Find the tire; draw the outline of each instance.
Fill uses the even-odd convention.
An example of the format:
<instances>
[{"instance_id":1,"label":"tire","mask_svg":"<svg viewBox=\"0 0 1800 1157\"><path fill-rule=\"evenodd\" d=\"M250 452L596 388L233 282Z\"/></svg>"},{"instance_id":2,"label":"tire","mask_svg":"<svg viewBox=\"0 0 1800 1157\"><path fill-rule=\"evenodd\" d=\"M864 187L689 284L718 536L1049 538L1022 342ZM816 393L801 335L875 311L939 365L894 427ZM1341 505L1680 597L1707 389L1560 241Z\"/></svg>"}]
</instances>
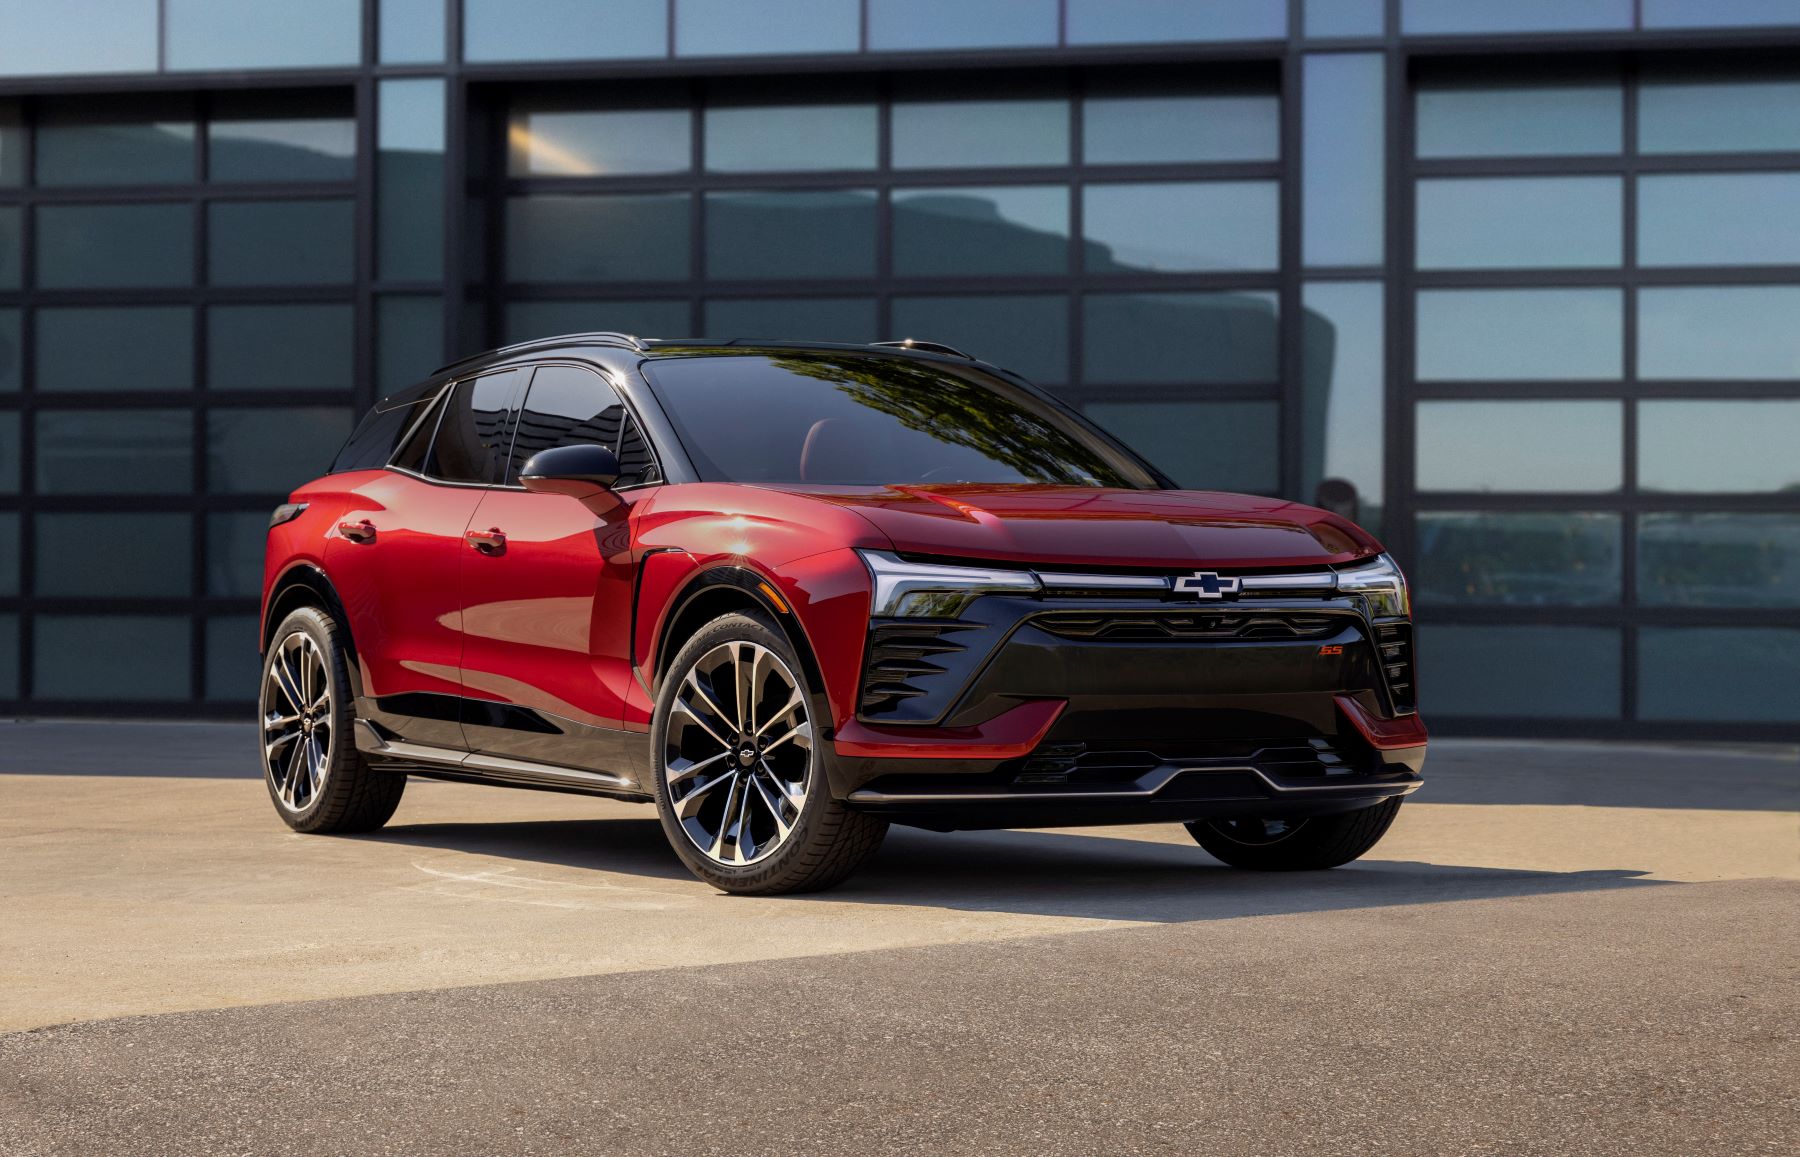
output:
<instances>
[{"instance_id":1,"label":"tire","mask_svg":"<svg viewBox=\"0 0 1800 1157\"><path fill-rule=\"evenodd\" d=\"M380 829L396 810L406 785L406 775L370 767L356 748L353 737L354 712L343 629L319 609L306 607L295 610L276 628L265 656L259 701L263 777L278 814L291 829L307 833L356 833Z\"/></svg>"},{"instance_id":2,"label":"tire","mask_svg":"<svg viewBox=\"0 0 1800 1157\"><path fill-rule=\"evenodd\" d=\"M1203 820L1186 823L1187 830L1207 852L1232 867L1263 871L1298 871L1330 869L1358 859L1377 844L1392 823L1403 801L1397 797L1351 812L1297 819Z\"/></svg>"},{"instance_id":3,"label":"tire","mask_svg":"<svg viewBox=\"0 0 1800 1157\"><path fill-rule=\"evenodd\" d=\"M651 730L652 773L659 817L675 853L696 877L729 894L770 895L822 890L842 882L878 848L887 830L887 821L851 810L831 795L825 761L831 758L828 744L814 739L814 721L824 718L822 694L808 683L805 668L784 633L758 614L731 613L708 622L678 650L659 689Z\"/></svg>"}]
</instances>

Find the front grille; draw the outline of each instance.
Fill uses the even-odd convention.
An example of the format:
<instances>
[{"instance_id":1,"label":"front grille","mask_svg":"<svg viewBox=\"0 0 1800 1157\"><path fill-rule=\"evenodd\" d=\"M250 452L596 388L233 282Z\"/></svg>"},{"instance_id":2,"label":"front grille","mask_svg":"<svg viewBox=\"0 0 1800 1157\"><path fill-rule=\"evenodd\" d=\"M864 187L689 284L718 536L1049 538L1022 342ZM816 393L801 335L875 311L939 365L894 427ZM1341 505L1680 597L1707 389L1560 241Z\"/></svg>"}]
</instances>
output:
<instances>
[{"instance_id":1,"label":"front grille","mask_svg":"<svg viewBox=\"0 0 1800 1157\"><path fill-rule=\"evenodd\" d=\"M1411 623L1395 623L1376 624L1376 644L1393 709L1398 715L1416 711L1413 635Z\"/></svg>"},{"instance_id":2,"label":"front grille","mask_svg":"<svg viewBox=\"0 0 1800 1157\"><path fill-rule=\"evenodd\" d=\"M859 713L878 716L906 700L927 694L926 690L914 684L913 680L943 673L945 668L934 660L946 655L963 651L965 647L948 636L974 628L968 624L944 621L918 620L877 623L871 627L866 654Z\"/></svg>"},{"instance_id":3,"label":"front grille","mask_svg":"<svg viewBox=\"0 0 1800 1157\"><path fill-rule=\"evenodd\" d=\"M1331 615L1251 611L1210 610L1174 612L1052 612L1034 617L1032 624L1058 637L1073 639L1259 639L1300 640L1330 637L1340 629L1339 620Z\"/></svg>"}]
</instances>

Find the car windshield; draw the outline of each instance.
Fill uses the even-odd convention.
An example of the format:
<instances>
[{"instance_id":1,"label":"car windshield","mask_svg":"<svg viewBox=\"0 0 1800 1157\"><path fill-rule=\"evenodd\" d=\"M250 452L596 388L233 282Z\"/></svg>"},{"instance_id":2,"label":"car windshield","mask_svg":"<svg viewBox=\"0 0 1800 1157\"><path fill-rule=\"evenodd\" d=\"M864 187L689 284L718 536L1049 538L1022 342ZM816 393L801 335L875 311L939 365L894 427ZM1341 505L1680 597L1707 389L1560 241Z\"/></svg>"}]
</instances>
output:
<instances>
[{"instance_id":1,"label":"car windshield","mask_svg":"<svg viewBox=\"0 0 1800 1157\"><path fill-rule=\"evenodd\" d=\"M696 350L692 355L656 358L644 368L703 481L775 484L860 485L986 483L1031 483L1145 489L1158 486L1152 474L1125 452L1028 391L977 370L904 357L813 351L789 353Z\"/></svg>"}]
</instances>

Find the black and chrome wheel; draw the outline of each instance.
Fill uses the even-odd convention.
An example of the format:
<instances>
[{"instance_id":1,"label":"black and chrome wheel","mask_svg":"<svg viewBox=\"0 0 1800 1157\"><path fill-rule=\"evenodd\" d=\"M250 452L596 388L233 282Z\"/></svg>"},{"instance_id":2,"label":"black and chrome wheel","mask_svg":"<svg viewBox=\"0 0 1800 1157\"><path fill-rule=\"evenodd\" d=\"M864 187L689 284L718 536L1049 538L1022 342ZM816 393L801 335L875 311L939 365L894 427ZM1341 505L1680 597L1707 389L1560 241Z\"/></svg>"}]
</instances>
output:
<instances>
[{"instance_id":1,"label":"black and chrome wheel","mask_svg":"<svg viewBox=\"0 0 1800 1157\"><path fill-rule=\"evenodd\" d=\"M823 764L827 752L815 739L814 697L790 644L774 626L750 615L734 614L715 619L692 638L675 657L660 691L652 731L658 808L667 834L680 857L695 874L725 891L766 894L820 889L839 882L879 845L886 823L849 810L831 797Z\"/></svg>"},{"instance_id":2,"label":"black and chrome wheel","mask_svg":"<svg viewBox=\"0 0 1800 1157\"><path fill-rule=\"evenodd\" d=\"M1401 799L1397 797L1354 811L1311 817L1264 817L1193 821L1184 826L1205 850L1228 865L1245 869L1275 871L1318 870L1340 866L1364 855L1383 837L1399 810Z\"/></svg>"},{"instance_id":3,"label":"black and chrome wheel","mask_svg":"<svg viewBox=\"0 0 1800 1157\"><path fill-rule=\"evenodd\" d=\"M264 779L277 810L288 826L303 832L353 832L377 829L394 813L405 787L405 776L370 768L356 749L350 731L353 718L346 654L335 622L315 608L302 608L289 615L275 631L265 656L259 706Z\"/></svg>"}]
</instances>

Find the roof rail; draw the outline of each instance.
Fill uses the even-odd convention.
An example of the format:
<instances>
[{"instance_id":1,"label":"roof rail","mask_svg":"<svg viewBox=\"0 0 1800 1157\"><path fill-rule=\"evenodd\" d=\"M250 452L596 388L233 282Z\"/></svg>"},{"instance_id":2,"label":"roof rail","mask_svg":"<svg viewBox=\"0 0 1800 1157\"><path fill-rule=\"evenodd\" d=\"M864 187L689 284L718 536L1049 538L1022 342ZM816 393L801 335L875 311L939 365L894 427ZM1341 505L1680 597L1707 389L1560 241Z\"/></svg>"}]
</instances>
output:
<instances>
[{"instance_id":1,"label":"roof rail","mask_svg":"<svg viewBox=\"0 0 1800 1157\"><path fill-rule=\"evenodd\" d=\"M642 339L633 335L611 331L594 331L541 337L462 357L445 364L433 371L433 376L472 361L525 351L537 347L573 344L600 344L624 346L641 352L646 348Z\"/></svg>"},{"instance_id":2,"label":"roof rail","mask_svg":"<svg viewBox=\"0 0 1800 1157\"><path fill-rule=\"evenodd\" d=\"M898 348L949 355L971 361L979 360L971 355L947 344L910 338L897 341L870 343L876 347Z\"/></svg>"}]
</instances>

